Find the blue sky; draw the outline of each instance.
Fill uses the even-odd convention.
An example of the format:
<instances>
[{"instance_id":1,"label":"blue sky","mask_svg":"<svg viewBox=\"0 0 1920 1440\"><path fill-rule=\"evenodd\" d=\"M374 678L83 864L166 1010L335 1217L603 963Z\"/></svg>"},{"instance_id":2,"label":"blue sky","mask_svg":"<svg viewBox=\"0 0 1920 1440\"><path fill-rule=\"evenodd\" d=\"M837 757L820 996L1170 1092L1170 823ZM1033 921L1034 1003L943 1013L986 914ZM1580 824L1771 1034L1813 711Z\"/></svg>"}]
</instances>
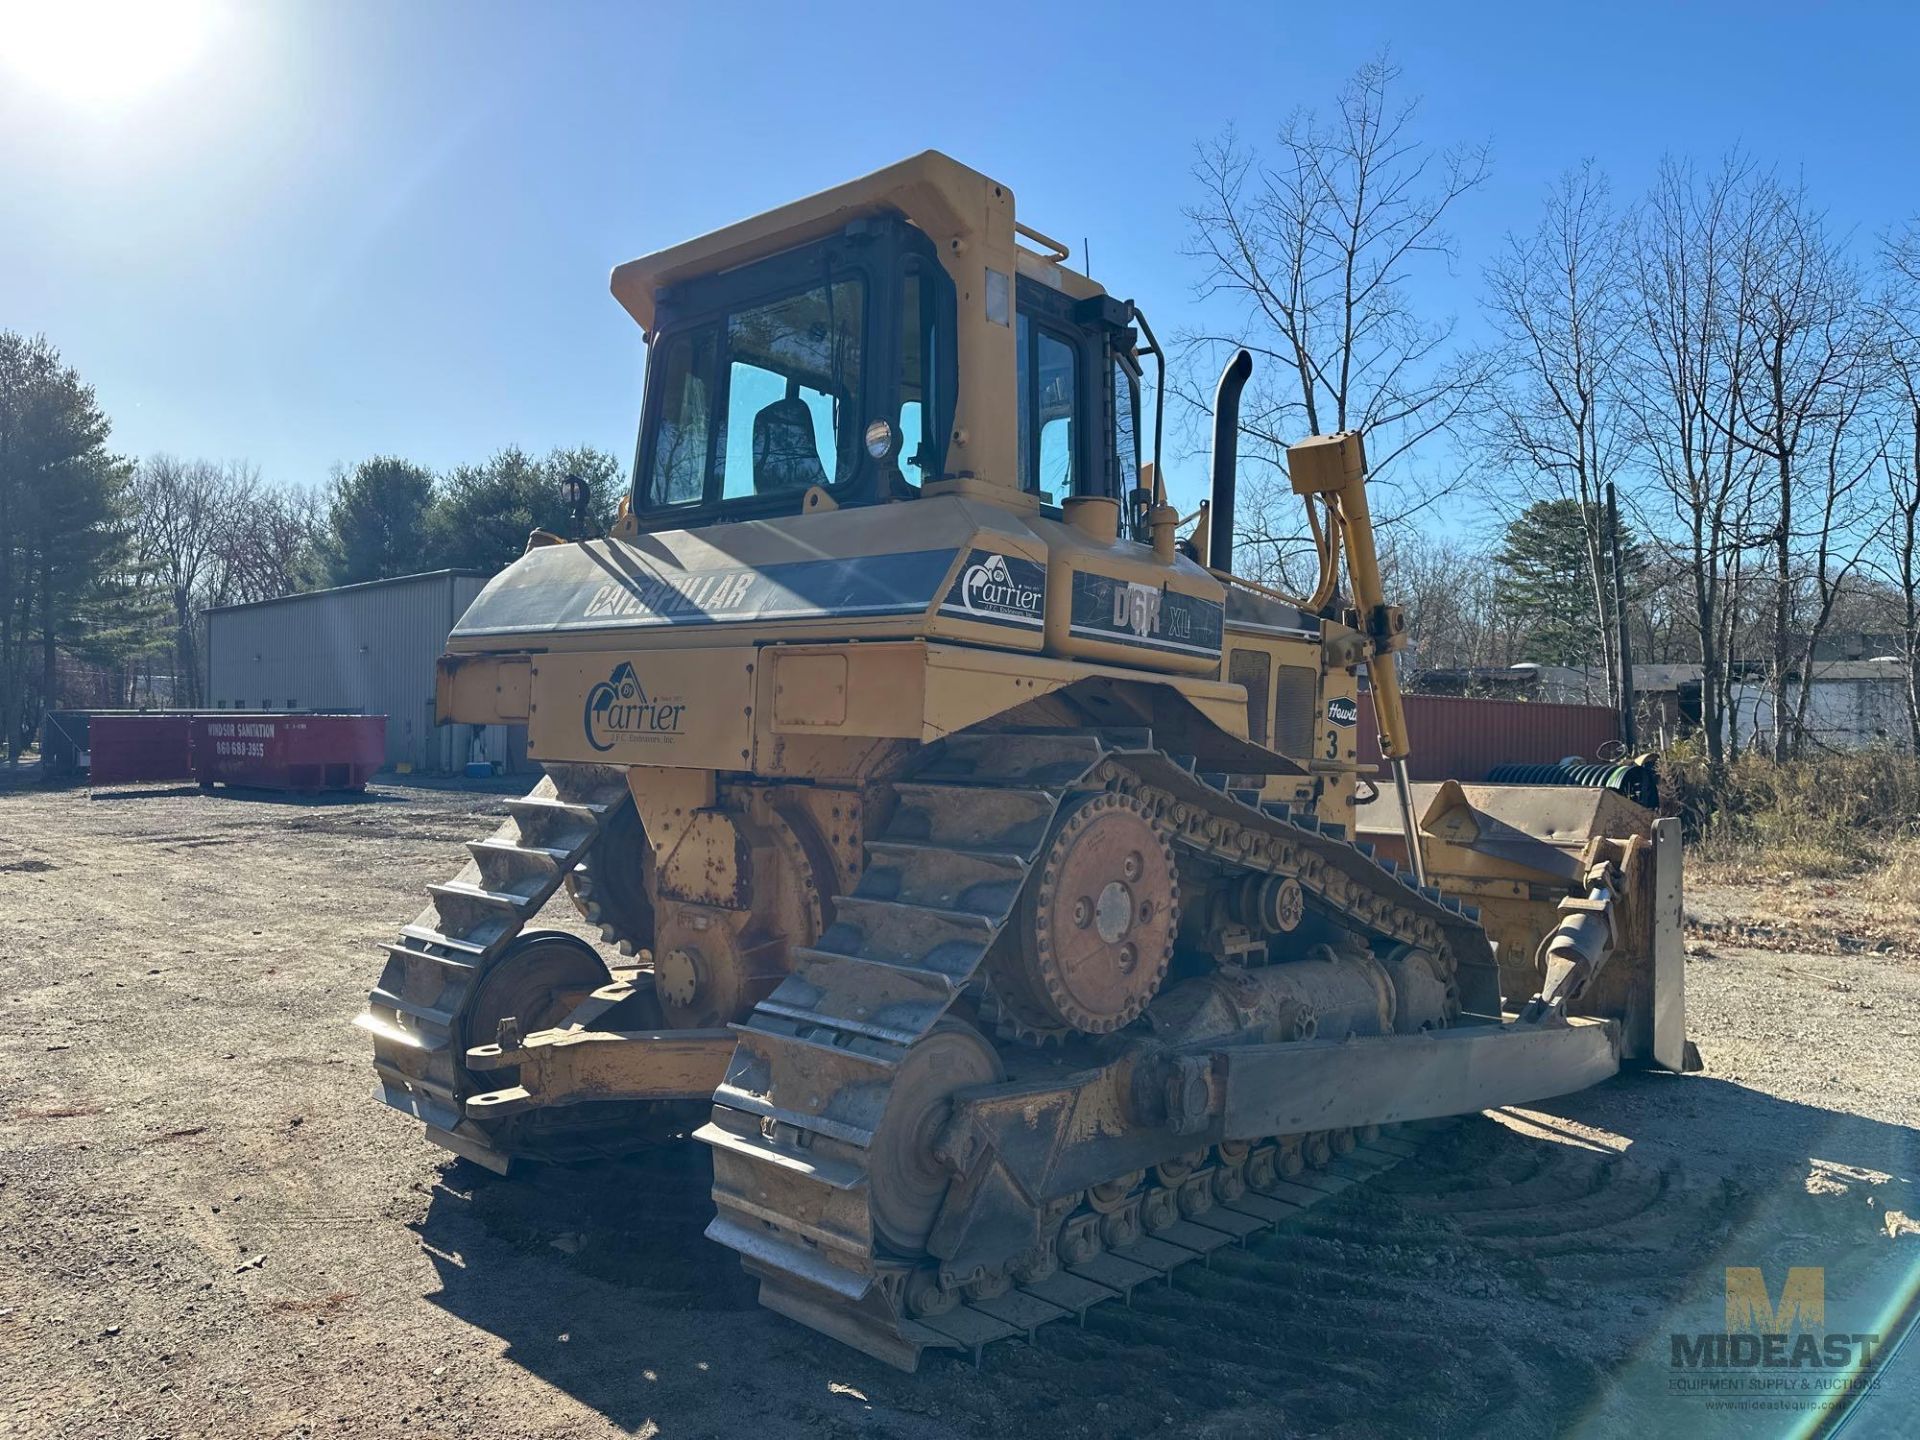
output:
<instances>
[{"instance_id":1,"label":"blue sky","mask_svg":"<svg viewBox=\"0 0 1920 1440\"><path fill-rule=\"evenodd\" d=\"M1424 282L1432 307L1470 319L1479 268L1508 230L1533 224L1544 188L1561 170L1591 154L1631 197L1667 150L1712 159L1734 143L1807 178L1837 224L1862 238L1918 212L1920 8L1905 4L1481 5L906 5L491 3L190 4L160 30L42 23L24 40L8 21L54 0L0 0L0 328L45 333L99 390L121 451L253 460L270 479L319 484L333 464L391 451L442 468L503 446L588 443L630 453L644 356L638 332L605 289L612 264L932 146L1012 185L1023 220L1090 250L1097 278L1141 302L1164 335L1192 321L1193 266L1181 256L1194 142L1232 124L1257 141L1298 104L1326 105L1353 66L1388 44L1434 142L1489 138L1495 177L1457 211L1460 273ZM1175 463L1176 495L1198 493L1200 461Z\"/></svg>"}]
</instances>

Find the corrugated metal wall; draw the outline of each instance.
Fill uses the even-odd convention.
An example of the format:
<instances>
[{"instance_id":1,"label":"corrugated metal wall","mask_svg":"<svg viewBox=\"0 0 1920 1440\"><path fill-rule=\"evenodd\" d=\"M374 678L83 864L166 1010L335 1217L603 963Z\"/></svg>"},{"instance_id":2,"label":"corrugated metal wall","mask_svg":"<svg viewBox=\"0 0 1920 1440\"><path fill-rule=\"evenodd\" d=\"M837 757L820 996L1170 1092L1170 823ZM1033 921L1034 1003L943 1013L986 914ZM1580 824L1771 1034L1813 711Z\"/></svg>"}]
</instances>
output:
<instances>
[{"instance_id":1,"label":"corrugated metal wall","mask_svg":"<svg viewBox=\"0 0 1920 1440\"><path fill-rule=\"evenodd\" d=\"M1816 678L1809 692L1806 725L1807 736L1820 746L1832 749L1859 749L1873 746L1910 747L1910 733L1900 678L1891 675L1885 680L1848 678L1832 680ZM1736 730L1745 743L1771 745L1774 728L1773 692L1768 685L1735 684L1730 699ZM1789 686L1789 715L1798 697L1797 679Z\"/></svg>"},{"instance_id":2,"label":"corrugated metal wall","mask_svg":"<svg viewBox=\"0 0 1920 1440\"><path fill-rule=\"evenodd\" d=\"M1442 696L1405 696L1411 756L1408 763L1412 780L1483 780L1495 766L1507 763L1547 764L1575 755L1587 760L1601 759L1601 748L1618 743L1618 717L1610 707ZM1370 694L1360 695L1358 761L1364 765L1383 766Z\"/></svg>"},{"instance_id":3,"label":"corrugated metal wall","mask_svg":"<svg viewBox=\"0 0 1920 1440\"><path fill-rule=\"evenodd\" d=\"M213 708L278 711L335 709L387 715L387 763L440 773L459 769L469 760L476 726L437 726L434 711L435 663L455 622L485 583L484 577L445 570L209 611L209 698ZM506 726L484 730L485 759L524 763L524 734L510 737Z\"/></svg>"}]
</instances>

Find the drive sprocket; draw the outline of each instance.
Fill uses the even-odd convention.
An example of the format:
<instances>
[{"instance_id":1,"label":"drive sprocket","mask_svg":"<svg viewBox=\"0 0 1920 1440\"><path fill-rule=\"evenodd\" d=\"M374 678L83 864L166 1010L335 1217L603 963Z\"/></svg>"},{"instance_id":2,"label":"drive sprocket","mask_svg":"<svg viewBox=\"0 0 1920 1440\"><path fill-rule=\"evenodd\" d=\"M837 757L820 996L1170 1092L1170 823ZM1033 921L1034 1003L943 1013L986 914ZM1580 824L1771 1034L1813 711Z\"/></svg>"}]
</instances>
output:
<instances>
[{"instance_id":1,"label":"drive sprocket","mask_svg":"<svg viewBox=\"0 0 1920 1440\"><path fill-rule=\"evenodd\" d=\"M574 871L566 877L565 885L577 911L590 924L596 926L603 942L616 947L623 956L633 956L654 946L655 917L646 877L652 862L651 846L636 807L630 798L602 818L600 831Z\"/></svg>"},{"instance_id":2,"label":"drive sprocket","mask_svg":"<svg viewBox=\"0 0 1920 1440\"><path fill-rule=\"evenodd\" d=\"M1066 806L1035 863L1035 877L1022 894L1019 919L995 953L992 976L995 994L1005 1015L1018 1027L1040 1036L1068 1031L1091 1035L1107 1034L1135 1020L1164 983L1171 959L1178 919L1179 879L1171 845L1147 807L1134 796L1108 791L1086 796Z\"/></svg>"}]
</instances>

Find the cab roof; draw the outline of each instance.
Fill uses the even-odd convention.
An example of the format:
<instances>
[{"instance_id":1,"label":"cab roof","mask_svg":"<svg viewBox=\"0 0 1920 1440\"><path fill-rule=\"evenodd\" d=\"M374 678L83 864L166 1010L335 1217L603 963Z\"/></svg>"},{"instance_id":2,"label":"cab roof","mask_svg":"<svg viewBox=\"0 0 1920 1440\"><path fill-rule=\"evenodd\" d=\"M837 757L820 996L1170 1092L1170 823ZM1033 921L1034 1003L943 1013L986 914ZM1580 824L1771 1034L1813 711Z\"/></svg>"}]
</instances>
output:
<instances>
[{"instance_id":1,"label":"cab roof","mask_svg":"<svg viewBox=\"0 0 1920 1440\"><path fill-rule=\"evenodd\" d=\"M617 266L611 274L611 292L649 335L653 334L658 292L681 281L726 271L838 232L856 219L890 212L901 214L935 240L944 265L960 284L976 270L960 258L981 251L991 257L995 240L1007 243L1006 220L1014 208L1008 188L938 151L928 150L856 179ZM1079 299L1105 293L1092 280L1061 265L1066 250L1023 226L1020 232L1053 248L1053 253L1040 254L1015 244L1010 267Z\"/></svg>"}]
</instances>

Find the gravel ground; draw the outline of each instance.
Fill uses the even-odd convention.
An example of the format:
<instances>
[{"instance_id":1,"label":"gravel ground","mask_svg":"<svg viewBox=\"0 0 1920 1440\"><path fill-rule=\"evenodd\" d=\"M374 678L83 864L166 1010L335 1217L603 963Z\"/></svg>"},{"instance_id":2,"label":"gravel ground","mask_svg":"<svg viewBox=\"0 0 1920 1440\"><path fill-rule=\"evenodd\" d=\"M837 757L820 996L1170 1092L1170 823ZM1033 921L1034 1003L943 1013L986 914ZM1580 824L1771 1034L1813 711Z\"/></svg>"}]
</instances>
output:
<instances>
[{"instance_id":1,"label":"gravel ground","mask_svg":"<svg viewBox=\"0 0 1920 1440\"><path fill-rule=\"evenodd\" d=\"M1920 960L1841 943L1800 953L1728 942L1766 929L1770 887L1703 889L1687 984L1704 1075L1630 1075L1553 1104L1477 1118L1429 1139L1421 1156L1175 1283L967 1363L939 1358L905 1377L760 1310L731 1256L705 1241L707 1169L702 1147L679 1144L619 1165L534 1170L504 1182L449 1161L373 1099L366 1055L352 1024L385 940L500 815L498 795L379 784L365 798L325 802L189 793L0 792L0 1433L39 1436L323 1436L907 1435L1292 1435L1785 1434L1809 1419L1804 1411L1744 1409L1678 1387L1669 1335L1723 1328L1725 1266L1762 1266L1776 1294L1786 1265L1825 1266L1828 1330L1897 1335L1919 1274ZM1920 1390L1916 1339L1853 1415L1849 1435L1909 1433Z\"/></svg>"}]
</instances>

